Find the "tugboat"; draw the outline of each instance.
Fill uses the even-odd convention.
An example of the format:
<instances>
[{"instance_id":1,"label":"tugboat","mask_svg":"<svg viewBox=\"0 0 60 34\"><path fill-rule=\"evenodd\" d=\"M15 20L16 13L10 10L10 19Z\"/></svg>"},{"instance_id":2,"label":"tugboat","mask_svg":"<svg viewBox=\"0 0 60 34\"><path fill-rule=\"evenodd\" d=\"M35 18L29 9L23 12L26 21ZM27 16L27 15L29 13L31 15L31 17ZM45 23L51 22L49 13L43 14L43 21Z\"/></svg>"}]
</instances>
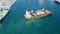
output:
<instances>
[{"instance_id":1,"label":"tugboat","mask_svg":"<svg viewBox=\"0 0 60 34\"><path fill-rule=\"evenodd\" d=\"M60 4L60 0L55 0L56 3Z\"/></svg>"},{"instance_id":2,"label":"tugboat","mask_svg":"<svg viewBox=\"0 0 60 34\"><path fill-rule=\"evenodd\" d=\"M38 10L33 12L33 10L31 11L27 11L27 9L24 15L25 18L28 19L38 17L44 17L53 13L51 11L42 9L43 10Z\"/></svg>"}]
</instances>

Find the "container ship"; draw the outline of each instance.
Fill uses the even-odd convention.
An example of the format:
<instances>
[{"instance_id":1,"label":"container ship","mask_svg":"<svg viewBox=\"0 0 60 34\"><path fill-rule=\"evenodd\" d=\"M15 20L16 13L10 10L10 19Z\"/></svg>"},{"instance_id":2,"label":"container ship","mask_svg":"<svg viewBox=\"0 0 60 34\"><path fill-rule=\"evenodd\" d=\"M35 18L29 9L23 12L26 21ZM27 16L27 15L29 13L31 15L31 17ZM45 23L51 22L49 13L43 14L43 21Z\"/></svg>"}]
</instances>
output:
<instances>
[{"instance_id":1,"label":"container ship","mask_svg":"<svg viewBox=\"0 0 60 34\"><path fill-rule=\"evenodd\" d=\"M52 11L43 9L35 11L32 11L34 10L28 11L26 10L24 15L25 19L27 19L39 17L44 17L49 15L52 14Z\"/></svg>"}]
</instances>

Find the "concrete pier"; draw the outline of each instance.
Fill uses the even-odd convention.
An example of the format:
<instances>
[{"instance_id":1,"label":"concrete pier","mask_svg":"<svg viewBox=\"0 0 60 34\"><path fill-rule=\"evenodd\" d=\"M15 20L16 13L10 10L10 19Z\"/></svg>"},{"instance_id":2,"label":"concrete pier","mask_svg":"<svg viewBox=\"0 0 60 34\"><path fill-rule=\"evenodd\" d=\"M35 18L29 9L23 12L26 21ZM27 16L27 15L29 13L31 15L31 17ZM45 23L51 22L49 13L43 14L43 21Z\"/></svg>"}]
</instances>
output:
<instances>
[{"instance_id":1,"label":"concrete pier","mask_svg":"<svg viewBox=\"0 0 60 34\"><path fill-rule=\"evenodd\" d=\"M16 0L1 0L0 3L1 7L0 5L0 12L1 10L0 17L0 21L7 15L9 11L11 6L12 6L12 3L13 5Z\"/></svg>"}]
</instances>

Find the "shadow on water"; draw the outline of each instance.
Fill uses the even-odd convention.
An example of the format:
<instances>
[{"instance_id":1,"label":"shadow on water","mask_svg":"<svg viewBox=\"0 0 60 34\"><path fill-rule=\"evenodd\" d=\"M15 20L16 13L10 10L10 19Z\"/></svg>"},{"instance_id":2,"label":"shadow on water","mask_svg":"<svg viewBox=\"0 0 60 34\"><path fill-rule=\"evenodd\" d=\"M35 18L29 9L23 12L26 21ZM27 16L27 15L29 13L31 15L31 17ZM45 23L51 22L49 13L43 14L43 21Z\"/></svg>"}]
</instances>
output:
<instances>
[{"instance_id":1,"label":"shadow on water","mask_svg":"<svg viewBox=\"0 0 60 34\"><path fill-rule=\"evenodd\" d=\"M55 3L60 5L60 3L56 1L55 2Z\"/></svg>"}]
</instances>

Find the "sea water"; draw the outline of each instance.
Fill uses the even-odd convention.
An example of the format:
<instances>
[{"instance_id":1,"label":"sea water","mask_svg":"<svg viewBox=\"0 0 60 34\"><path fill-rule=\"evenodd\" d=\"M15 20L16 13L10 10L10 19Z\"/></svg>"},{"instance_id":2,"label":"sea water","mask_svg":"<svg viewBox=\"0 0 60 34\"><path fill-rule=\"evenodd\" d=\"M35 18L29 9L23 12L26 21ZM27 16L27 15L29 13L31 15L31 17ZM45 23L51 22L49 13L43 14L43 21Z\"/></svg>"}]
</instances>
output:
<instances>
[{"instance_id":1,"label":"sea water","mask_svg":"<svg viewBox=\"0 0 60 34\"><path fill-rule=\"evenodd\" d=\"M54 0L17 0L11 7L9 14L0 22L0 34L60 34L60 4L55 3ZM46 17L34 19L28 20L27 21L24 17L24 13L27 9L29 11L34 10L34 11L42 9L43 8L45 8L47 10L52 10L52 15L46 16Z\"/></svg>"}]
</instances>

